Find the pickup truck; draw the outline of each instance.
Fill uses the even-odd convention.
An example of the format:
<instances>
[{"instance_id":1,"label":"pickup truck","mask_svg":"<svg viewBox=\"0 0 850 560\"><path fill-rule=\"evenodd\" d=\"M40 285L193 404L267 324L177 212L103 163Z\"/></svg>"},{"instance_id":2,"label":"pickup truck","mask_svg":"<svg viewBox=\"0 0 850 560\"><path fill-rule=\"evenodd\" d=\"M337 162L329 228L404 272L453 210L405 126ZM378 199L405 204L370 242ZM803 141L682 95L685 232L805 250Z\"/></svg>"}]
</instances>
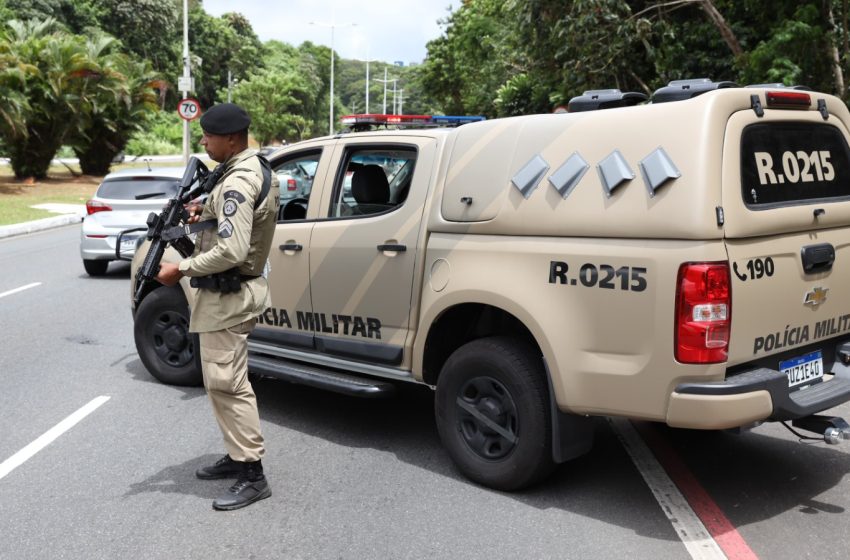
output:
<instances>
[{"instance_id":1,"label":"pickup truck","mask_svg":"<svg viewBox=\"0 0 850 560\"><path fill-rule=\"evenodd\" d=\"M269 261L272 301L249 340L249 369L253 373L362 397L388 396L400 382L420 383L435 389L435 419L443 445L461 472L477 483L503 490L520 489L543 479L560 463L587 452L592 446L594 416L616 416L659 422L675 427L710 430L746 427L769 421L790 421L833 442L850 437L843 419L816 414L850 399L850 113L840 98L776 84L742 88L728 82L694 81L673 82L652 96L601 89L575 98L568 113L521 116L445 127L425 116L383 118L427 125L416 129L363 131L376 115L345 116L353 131L290 145L270 156L274 169L302 167L314 170L309 196L289 200L282 206ZM136 347L147 369L164 383L200 383L195 340L186 328L194 294L186 278L176 288L152 287L134 310Z\"/></svg>"}]
</instances>

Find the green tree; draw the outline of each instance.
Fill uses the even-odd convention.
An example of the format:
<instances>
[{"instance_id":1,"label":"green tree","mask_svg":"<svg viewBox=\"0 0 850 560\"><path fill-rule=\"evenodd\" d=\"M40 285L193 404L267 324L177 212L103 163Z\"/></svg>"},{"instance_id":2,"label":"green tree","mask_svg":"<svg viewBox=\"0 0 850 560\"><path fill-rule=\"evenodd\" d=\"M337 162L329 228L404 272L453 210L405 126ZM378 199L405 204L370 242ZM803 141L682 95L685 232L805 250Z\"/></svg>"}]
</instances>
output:
<instances>
[{"instance_id":1,"label":"green tree","mask_svg":"<svg viewBox=\"0 0 850 560\"><path fill-rule=\"evenodd\" d=\"M0 0L0 22L5 22L15 18L14 17L13 12L8 8L7 4L7 0Z\"/></svg>"},{"instance_id":2,"label":"green tree","mask_svg":"<svg viewBox=\"0 0 850 560\"><path fill-rule=\"evenodd\" d=\"M226 89L228 69L232 72L237 79L243 79L249 74L259 69L262 63L262 45L256 37L244 17L237 14L226 14L220 18L212 17L199 6L189 11L189 37L192 54L201 61L201 65L193 67L192 73L195 79L195 94L203 107L208 107L215 103L217 92Z\"/></svg>"},{"instance_id":3,"label":"green tree","mask_svg":"<svg viewBox=\"0 0 850 560\"><path fill-rule=\"evenodd\" d=\"M4 99L0 106L0 130L3 134L0 138L0 146L5 138L13 138L25 133L26 124L23 117L29 108L28 100L24 92L27 75L34 73L36 68L19 60L11 45L0 29L0 99Z\"/></svg>"},{"instance_id":4,"label":"green tree","mask_svg":"<svg viewBox=\"0 0 850 560\"><path fill-rule=\"evenodd\" d=\"M158 111L148 116L140 129L132 134L125 149L128 154L139 155L166 155L180 153L182 149L183 131L183 121L175 111ZM190 149L194 152L200 151L200 141L202 133L197 120L190 122Z\"/></svg>"},{"instance_id":5,"label":"green tree","mask_svg":"<svg viewBox=\"0 0 850 560\"><path fill-rule=\"evenodd\" d=\"M5 0L10 13L10 19L43 21L48 18L54 19L59 25L63 26L73 33L81 33L92 27L97 27L99 18L103 11L100 5L100 0Z\"/></svg>"},{"instance_id":6,"label":"green tree","mask_svg":"<svg viewBox=\"0 0 850 560\"><path fill-rule=\"evenodd\" d=\"M329 118L330 70L330 48L318 45L309 41L305 41L298 48L299 55L298 68L310 82L310 87L314 97L314 102L311 107L311 112L305 115L308 120L310 130L315 134L324 134L327 130L327 126ZM339 114L338 110L342 107L335 104L335 114ZM336 54L334 59L338 60Z\"/></svg>"},{"instance_id":7,"label":"green tree","mask_svg":"<svg viewBox=\"0 0 850 560\"><path fill-rule=\"evenodd\" d=\"M846 0L773 1L768 10L760 0L570 0L468 0L444 21L444 35L428 44L428 56L420 71L421 81L447 111L480 112L492 116L548 111L588 89L614 88L650 93L674 79L706 77L743 83L783 82L787 84L803 84L847 98L844 75L850 60L849 4Z\"/></svg>"},{"instance_id":8,"label":"green tree","mask_svg":"<svg viewBox=\"0 0 850 560\"><path fill-rule=\"evenodd\" d=\"M180 58L182 39L182 25L181 12L175 0L97 0L98 10L98 26L112 36L120 39L126 52L131 53L142 59L148 60L154 69L161 72L183 67Z\"/></svg>"},{"instance_id":9,"label":"green tree","mask_svg":"<svg viewBox=\"0 0 850 560\"><path fill-rule=\"evenodd\" d=\"M252 119L251 132L261 145L267 145L277 141L297 141L309 136L311 124L306 115L313 114L314 96L310 89L310 84L296 71L283 72L268 70L251 76L249 80L241 82L233 90L233 100L248 111Z\"/></svg>"},{"instance_id":10,"label":"green tree","mask_svg":"<svg viewBox=\"0 0 850 560\"><path fill-rule=\"evenodd\" d=\"M264 44L263 57L263 64L265 68L285 71L294 69L300 64L300 52L295 46L276 40L269 40Z\"/></svg>"},{"instance_id":11,"label":"green tree","mask_svg":"<svg viewBox=\"0 0 850 560\"><path fill-rule=\"evenodd\" d=\"M445 112L453 114L479 113L494 117L497 113L495 102L496 92L509 76L519 69L516 64L516 53L512 36L515 32L506 21L515 21L512 3L495 0L470 0L441 22L446 28L445 35L428 43L428 55L422 67L420 77L421 82L440 104Z\"/></svg>"},{"instance_id":12,"label":"green tree","mask_svg":"<svg viewBox=\"0 0 850 560\"><path fill-rule=\"evenodd\" d=\"M129 56L116 50L117 40L107 35L100 35L89 39L85 46L87 56L92 66L83 82L80 95L80 124L70 132L68 141L78 156L83 173L101 176L107 174L115 156L123 150L131 134L141 128L147 116L156 109L156 96L152 87L156 76L150 69L149 63L136 61Z\"/></svg>"},{"instance_id":13,"label":"green tree","mask_svg":"<svg viewBox=\"0 0 850 560\"><path fill-rule=\"evenodd\" d=\"M378 113L382 112L384 85L378 81L384 79L384 71L386 67L388 79L397 79L398 98L402 105L403 114L430 114L435 112L435 102L428 94L418 78L418 66L401 67L374 60L370 65L369 112ZM336 67L335 82L335 93L342 106L342 110L347 113L364 113L366 108L365 90L366 86L366 62L360 60L340 59ZM392 84L389 84L387 98L387 112L392 112Z\"/></svg>"},{"instance_id":14,"label":"green tree","mask_svg":"<svg viewBox=\"0 0 850 560\"><path fill-rule=\"evenodd\" d=\"M27 100L26 106L22 106L15 126L0 122L0 131L16 178L34 177L44 179L51 160L67 137L70 129L78 122L81 79L87 75L92 66L86 56L82 38L60 32L51 32L56 21L48 19L42 22L33 21L23 22L13 20L8 23L8 31L3 38L11 65L19 69L27 68L16 85L15 92Z\"/></svg>"}]
</instances>

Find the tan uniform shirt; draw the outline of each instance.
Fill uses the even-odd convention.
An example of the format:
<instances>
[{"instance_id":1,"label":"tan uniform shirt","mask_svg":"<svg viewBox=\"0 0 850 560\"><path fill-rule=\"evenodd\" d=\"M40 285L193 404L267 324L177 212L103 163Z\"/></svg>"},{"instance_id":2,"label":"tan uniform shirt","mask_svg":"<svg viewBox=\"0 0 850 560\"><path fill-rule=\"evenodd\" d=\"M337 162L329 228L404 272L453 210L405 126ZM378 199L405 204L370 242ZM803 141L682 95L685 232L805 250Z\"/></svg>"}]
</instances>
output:
<instances>
[{"instance_id":1,"label":"tan uniform shirt","mask_svg":"<svg viewBox=\"0 0 850 560\"><path fill-rule=\"evenodd\" d=\"M217 219L219 227L199 232L193 256L180 262L179 270L188 277L205 276L238 267L240 274L261 275L266 264L274 232L279 204L279 184L276 174L272 172L272 185L264 201L255 210L255 203L261 192L262 184L262 169L254 150L245 150L224 163L225 175L210 192L201 215L201 221ZM190 332L209 332L231 327L257 316L271 305L267 279L261 276L242 283L240 292L224 294L207 289L195 289L195 297L190 323Z\"/></svg>"}]
</instances>

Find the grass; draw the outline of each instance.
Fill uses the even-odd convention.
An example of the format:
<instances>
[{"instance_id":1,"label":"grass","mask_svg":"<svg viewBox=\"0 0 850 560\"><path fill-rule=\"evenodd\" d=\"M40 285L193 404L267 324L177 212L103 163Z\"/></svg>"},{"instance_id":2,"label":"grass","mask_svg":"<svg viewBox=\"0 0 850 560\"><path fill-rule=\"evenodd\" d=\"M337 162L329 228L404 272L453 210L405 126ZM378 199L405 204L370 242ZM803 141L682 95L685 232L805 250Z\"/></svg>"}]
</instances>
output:
<instances>
[{"instance_id":1,"label":"grass","mask_svg":"<svg viewBox=\"0 0 850 560\"><path fill-rule=\"evenodd\" d=\"M47 203L84 204L94 193L102 178L83 175L79 175L79 169L74 169L74 173L64 166L60 165L51 166L48 172L48 178L40 181L28 182L15 179L10 166L3 164L0 168L0 226L13 224L55 216L53 212L32 208L32 206ZM125 168L146 167L143 162L114 165L112 171ZM158 166L177 166L182 164L157 163Z\"/></svg>"}]
</instances>

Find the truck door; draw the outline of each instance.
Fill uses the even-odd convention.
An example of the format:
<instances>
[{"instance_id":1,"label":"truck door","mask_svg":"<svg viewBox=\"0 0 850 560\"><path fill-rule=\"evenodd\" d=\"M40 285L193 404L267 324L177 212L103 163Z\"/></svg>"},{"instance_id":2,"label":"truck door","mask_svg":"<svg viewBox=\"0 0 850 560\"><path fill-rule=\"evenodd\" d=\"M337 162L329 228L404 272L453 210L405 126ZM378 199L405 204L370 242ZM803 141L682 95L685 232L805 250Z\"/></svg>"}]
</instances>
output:
<instances>
[{"instance_id":1,"label":"truck door","mask_svg":"<svg viewBox=\"0 0 850 560\"><path fill-rule=\"evenodd\" d=\"M316 350L329 354L385 366L401 366L410 327L411 303L424 208L436 151L436 139L411 136L374 139L354 138L338 145L334 158L334 184L322 202L327 218L316 223L311 237L310 264L313 316L308 326L316 332Z\"/></svg>"},{"instance_id":2,"label":"truck door","mask_svg":"<svg viewBox=\"0 0 850 560\"><path fill-rule=\"evenodd\" d=\"M311 330L298 327L304 323L298 319L309 316L312 312L309 284L309 256L310 236L319 212L319 203L332 156L333 143L287 153L272 160L272 166L280 181L281 199L276 229L269 257L270 271L268 281L271 293L272 306L259 317L257 327L251 337L252 348L256 349L258 344L268 344L276 348L284 347L292 349L310 350L314 349L314 334Z\"/></svg>"},{"instance_id":3,"label":"truck door","mask_svg":"<svg viewBox=\"0 0 850 560\"><path fill-rule=\"evenodd\" d=\"M847 129L839 116L829 114L826 120L818 110L773 110L759 117L752 110L735 113L728 123L724 147L723 190L724 229L731 276L732 307L729 365L750 368L755 365L786 374L791 400L818 399L827 404L831 395L850 390L850 301L850 155Z\"/></svg>"}]
</instances>

